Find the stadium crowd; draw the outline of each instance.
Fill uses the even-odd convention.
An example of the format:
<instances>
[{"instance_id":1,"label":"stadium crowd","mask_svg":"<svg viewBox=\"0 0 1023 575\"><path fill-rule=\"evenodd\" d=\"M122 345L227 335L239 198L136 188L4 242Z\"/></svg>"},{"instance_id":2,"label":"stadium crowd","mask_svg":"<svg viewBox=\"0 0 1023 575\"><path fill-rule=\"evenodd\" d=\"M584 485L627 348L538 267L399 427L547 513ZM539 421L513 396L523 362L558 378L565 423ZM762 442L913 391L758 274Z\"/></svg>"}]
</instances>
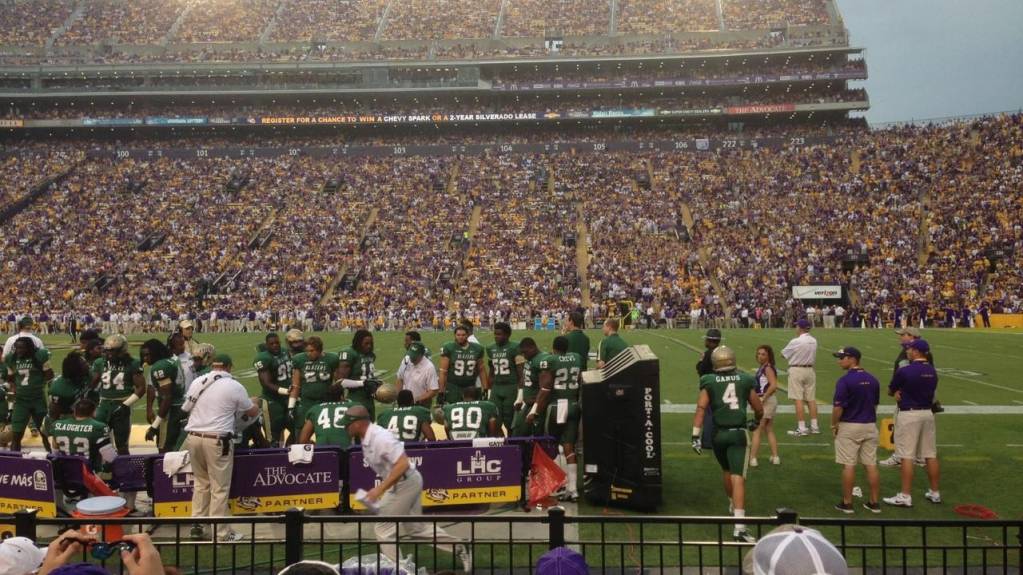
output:
<instances>
[{"instance_id":1,"label":"stadium crowd","mask_svg":"<svg viewBox=\"0 0 1023 575\"><path fill-rule=\"evenodd\" d=\"M717 3L713 0L694 0L687 2L672 2L661 0L622 0L617 3L618 15L617 31L624 34L664 34L679 31L704 31L719 30L720 24L717 15Z\"/></svg>"},{"instance_id":2,"label":"stadium crowd","mask_svg":"<svg viewBox=\"0 0 1023 575\"><path fill-rule=\"evenodd\" d=\"M779 322L796 316L790 285L849 284L854 298L846 323L901 323L964 324L965 311L1023 309L1016 263L1023 245L1020 159L1023 155L1018 114L947 126L907 127L869 132L842 131L836 143L801 147L720 150L710 153L613 153L572 155L316 159L300 156L274 159L88 160L10 220L2 249L8 278L1 287L6 316L21 314L179 314L199 300L206 311L242 319L265 312L317 314L329 325L385 327L438 325L446 316L470 310L482 317L537 317L581 302L581 262L591 298L599 310L607 300L628 299L683 319L702 307L701 321L738 321L739 316L761 318L768 309ZM4 197L14 197L30 183L58 172L67 164L32 147L5 161ZM588 265L567 241L585 221ZM327 290L350 271L353 285ZM474 237L468 237L475 207L480 209ZM692 211L692 227L683 222L684 204ZM60 282L48 272L60 268Z\"/></svg>"}]
</instances>

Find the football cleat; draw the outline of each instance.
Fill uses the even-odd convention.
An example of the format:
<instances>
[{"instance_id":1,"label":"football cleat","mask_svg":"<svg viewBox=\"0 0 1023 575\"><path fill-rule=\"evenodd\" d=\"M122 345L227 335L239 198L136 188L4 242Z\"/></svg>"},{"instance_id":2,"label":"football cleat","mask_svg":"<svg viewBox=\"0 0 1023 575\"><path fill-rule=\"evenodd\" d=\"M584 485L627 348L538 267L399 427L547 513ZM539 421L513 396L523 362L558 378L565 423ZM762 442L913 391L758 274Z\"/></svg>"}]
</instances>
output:
<instances>
[{"instance_id":1,"label":"football cleat","mask_svg":"<svg viewBox=\"0 0 1023 575\"><path fill-rule=\"evenodd\" d=\"M872 502L865 502L861 505L866 509L871 512L877 514L881 513L881 508L879 503L875 502L871 503Z\"/></svg>"},{"instance_id":2,"label":"football cleat","mask_svg":"<svg viewBox=\"0 0 1023 575\"><path fill-rule=\"evenodd\" d=\"M770 463L773 465L780 465L781 461L779 456L772 456L770 459Z\"/></svg>"},{"instance_id":3,"label":"football cleat","mask_svg":"<svg viewBox=\"0 0 1023 575\"><path fill-rule=\"evenodd\" d=\"M470 574L472 571L472 554L466 546L462 544L458 544L454 546L453 553L456 559L460 561L465 572Z\"/></svg>"},{"instance_id":4,"label":"football cleat","mask_svg":"<svg viewBox=\"0 0 1023 575\"><path fill-rule=\"evenodd\" d=\"M756 538L745 529L733 531L733 538L736 542L754 544L757 542Z\"/></svg>"},{"instance_id":5,"label":"football cleat","mask_svg":"<svg viewBox=\"0 0 1023 575\"><path fill-rule=\"evenodd\" d=\"M925 494L925 498L929 501L934 504L941 504L942 500L939 492L936 492L929 489Z\"/></svg>"},{"instance_id":6,"label":"football cleat","mask_svg":"<svg viewBox=\"0 0 1023 575\"><path fill-rule=\"evenodd\" d=\"M749 466L753 468L755 468L759 466L757 458L750 458L749 462Z\"/></svg>"},{"instance_id":7,"label":"football cleat","mask_svg":"<svg viewBox=\"0 0 1023 575\"><path fill-rule=\"evenodd\" d=\"M807 436L811 433L806 429L797 429L792 430L788 430L787 433L789 436L800 437Z\"/></svg>"}]
</instances>

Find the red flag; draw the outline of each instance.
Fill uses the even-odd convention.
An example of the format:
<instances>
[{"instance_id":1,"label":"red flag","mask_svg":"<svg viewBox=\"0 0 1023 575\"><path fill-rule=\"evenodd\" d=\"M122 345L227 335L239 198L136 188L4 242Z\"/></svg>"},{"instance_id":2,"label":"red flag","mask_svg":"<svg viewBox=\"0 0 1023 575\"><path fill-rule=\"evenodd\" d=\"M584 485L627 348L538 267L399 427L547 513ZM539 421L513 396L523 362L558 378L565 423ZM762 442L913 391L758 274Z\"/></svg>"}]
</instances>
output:
<instances>
[{"instance_id":1,"label":"red flag","mask_svg":"<svg viewBox=\"0 0 1023 575\"><path fill-rule=\"evenodd\" d=\"M530 507L536 506L540 502L549 497L566 483L566 474L547 454L538 443L534 443L528 490Z\"/></svg>"},{"instance_id":2,"label":"red flag","mask_svg":"<svg viewBox=\"0 0 1023 575\"><path fill-rule=\"evenodd\" d=\"M92 496L116 496L116 493L101 479L92 472L87 465L83 463L82 465L83 483Z\"/></svg>"}]
</instances>

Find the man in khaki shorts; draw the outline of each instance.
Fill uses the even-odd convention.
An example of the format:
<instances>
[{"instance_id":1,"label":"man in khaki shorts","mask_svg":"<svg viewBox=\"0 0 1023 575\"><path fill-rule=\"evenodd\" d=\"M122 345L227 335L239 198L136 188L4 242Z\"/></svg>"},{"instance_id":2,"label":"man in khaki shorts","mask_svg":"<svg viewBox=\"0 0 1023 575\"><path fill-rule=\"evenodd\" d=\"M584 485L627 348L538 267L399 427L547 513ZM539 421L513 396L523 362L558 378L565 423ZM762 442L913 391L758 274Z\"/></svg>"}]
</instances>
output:
<instances>
[{"instance_id":1,"label":"man in khaki shorts","mask_svg":"<svg viewBox=\"0 0 1023 575\"><path fill-rule=\"evenodd\" d=\"M788 431L790 436L806 436L810 434L820 434L817 405L815 397L816 377L814 369L817 347L817 340L810 334L811 322L804 318L797 321L797 336L788 343L781 353L789 363L788 390L788 398L794 400L797 420L797 429ZM807 429L803 407L804 401L808 406L810 417L810 427Z\"/></svg>"},{"instance_id":2,"label":"man in khaki shorts","mask_svg":"<svg viewBox=\"0 0 1023 575\"><path fill-rule=\"evenodd\" d=\"M895 397L899 410L898 420L895 429L895 454L901 461L901 492L883 500L886 504L904 507L912 507L911 489L914 472L914 456L924 457L930 488L925 494L925 498L932 503L941 503L939 484L940 471L936 453L936 431L934 414L931 409L936 391L938 378L935 368L927 360L927 354L930 350L928 342L922 339L917 339L907 343L906 350L910 363L896 372L889 386L889 394Z\"/></svg>"},{"instance_id":3,"label":"man in khaki shorts","mask_svg":"<svg viewBox=\"0 0 1023 575\"><path fill-rule=\"evenodd\" d=\"M879 435L876 423L876 414L880 396L880 385L878 380L859 365L862 356L860 351L853 347L844 347L833 354L841 368L847 372L837 382L834 396L831 428L835 438L836 463L842 465L842 501L835 505L835 509L846 514L854 513L852 502L856 465L861 464L865 467L870 493L868 502L863 503L864 508L873 513L879 513L880 479L876 460Z\"/></svg>"}]
</instances>

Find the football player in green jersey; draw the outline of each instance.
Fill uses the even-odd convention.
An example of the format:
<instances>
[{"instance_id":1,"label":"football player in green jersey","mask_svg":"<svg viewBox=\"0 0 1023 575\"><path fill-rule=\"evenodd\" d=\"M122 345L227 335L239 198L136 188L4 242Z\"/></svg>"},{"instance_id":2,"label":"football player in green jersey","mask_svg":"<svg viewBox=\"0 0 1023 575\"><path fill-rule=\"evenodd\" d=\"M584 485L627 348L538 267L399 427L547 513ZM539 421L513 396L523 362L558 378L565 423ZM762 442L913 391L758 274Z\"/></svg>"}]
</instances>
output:
<instances>
[{"instance_id":1,"label":"football player in green jersey","mask_svg":"<svg viewBox=\"0 0 1023 575\"><path fill-rule=\"evenodd\" d=\"M156 440L159 453L176 449L183 440L183 420L186 416L182 408L187 390L186 377L178 359L172 355L171 351L164 343L157 339L150 339L143 343L140 349L141 364L150 366L150 387L159 399L158 405L145 436L146 441Z\"/></svg>"},{"instance_id":2,"label":"football player in green jersey","mask_svg":"<svg viewBox=\"0 0 1023 575\"><path fill-rule=\"evenodd\" d=\"M306 412L297 443L308 444L315 435L316 445L324 446L328 445L346 448L351 445L351 440L341 421L348 409L356 404L349 400L344 399L344 388L337 382L329 386L324 402L315 405Z\"/></svg>"},{"instance_id":3,"label":"football player in green jersey","mask_svg":"<svg viewBox=\"0 0 1023 575\"><path fill-rule=\"evenodd\" d=\"M103 344L104 356L96 360L92 367L92 380L91 387L99 389L100 400L96 418L110 427L113 433L114 443L119 455L129 455L129 444L131 428L131 413L133 405L146 394L146 385L140 363L130 355L127 340L123 335L112 335L107 337Z\"/></svg>"},{"instance_id":4,"label":"football player in green jersey","mask_svg":"<svg viewBox=\"0 0 1023 575\"><path fill-rule=\"evenodd\" d=\"M475 386L478 377L481 381L484 391L490 391L490 384L488 372L483 366L484 358L484 349L480 344L469 341L469 330L461 325L454 330L454 341L444 344L441 350L441 357L439 369L439 390L438 395L440 403L453 403L461 400L462 395L461 388Z\"/></svg>"},{"instance_id":5,"label":"football player in green jersey","mask_svg":"<svg viewBox=\"0 0 1023 575\"><path fill-rule=\"evenodd\" d=\"M509 324L505 322L499 322L494 325L494 333L495 343L486 348L488 359L489 378L491 383L491 391L488 399L499 408L501 422L507 431L511 432L515 411L514 406L517 401L521 402L523 391L524 369L525 359L519 351L518 343L510 340L512 330Z\"/></svg>"},{"instance_id":6,"label":"football player in green jersey","mask_svg":"<svg viewBox=\"0 0 1023 575\"><path fill-rule=\"evenodd\" d=\"M96 403L86 398L82 398L75 403L73 415L54 421L52 425L53 437L53 445L57 452L68 455L79 455L87 458L93 471L99 473L104 463L104 454L111 462L113 458L110 445L110 429L103 423L95 419Z\"/></svg>"},{"instance_id":7,"label":"football player in green jersey","mask_svg":"<svg viewBox=\"0 0 1023 575\"><path fill-rule=\"evenodd\" d=\"M496 405L489 401L480 401L479 396L479 389L475 387L462 387L463 401L446 404L443 409L446 430L448 438L454 440L467 440L482 437L501 437L499 413Z\"/></svg>"},{"instance_id":8,"label":"football player in green jersey","mask_svg":"<svg viewBox=\"0 0 1023 575\"><path fill-rule=\"evenodd\" d=\"M290 443L294 443L303 427L306 413L313 407L327 400L328 391L333 382L340 380L339 359L337 355L323 350L323 341L320 337L312 336L306 340L306 351L292 357L292 382L289 394L288 405L289 415L292 421Z\"/></svg>"},{"instance_id":9,"label":"football player in green jersey","mask_svg":"<svg viewBox=\"0 0 1023 575\"><path fill-rule=\"evenodd\" d=\"M573 502L578 500L577 477L577 460L575 450L581 416L580 402L581 364L579 354L569 351L570 340L565 336L559 336L554 339L553 346L554 354L548 357L554 376L549 386L541 385L535 404L535 412L542 417L545 435L550 435L556 438L564 455L564 470L567 476L566 489L560 500Z\"/></svg>"},{"instance_id":10,"label":"football player in green jersey","mask_svg":"<svg viewBox=\"0 0 1023 575\"><path fill-rule=\"evenodd\" d=\"M385 409L378 418L377 424L391 432L396 438L402 441L437 441L431 425L431 413L427 408L415 404L413 392L407 388L398 392L396 401L397 407Z\"/></svg>"},{"instance_id":11,"label":"football player in green jersey","mask_svg":"<svg viewBox=\"0 0 1023 575\"><path fill-rule=\"evenodd\" d=\"M373 335L368 330L360 329L355 332L351 347L339 351L340 364L339 377L347 391L349 400L364 406L369 412L372 420L375 412L375 393L381 382L375 376L375 359Z\"/></svg>"},{"instance_id":12,"label":"football player in green jersey","mask_svg":"<svg viewBox=\"0 0 1023 575\"><path fill-rule=\"evenodd\" d=\"M44 433L43 421L47 414L46 389L47 382L53 379L54 375L49 363L50 352L44 348L38 348L30 337L19 337L15 342L11 352L3 359L6 366L6 380L8 384L8 401L14 400L11 412L11 422L12 432L11 451L20 452L22 438L30 420ZM49 441L43 433L43 443L49 452Z\"/></svg>"},{"instance_id":13,"label":"football player in green jersey","mask_svg":"<svg viewBox=\"0 0 1023 575\"><path fill-rule=\"evenodd\" d=\"M700 391L692 433L692 447L697 454L702 454L702 429L706 409L711 408L715 429L713 439L714 454L723 471L724 486L735 517L740 518L745 516L745 475L749 452L749 430L755 430L763 416L763 405L756 391L756 383L752 376L738 370L734 351L723 345L715 348L711 354L711 361L714 373L703 375L700 380ZM742 523L736 523L733 534L736 541L747 542L755 541ZM755 420L747 422L747 405L753 408Z\"/></svg>"},{"instance_id":14,"label":"football player in green jersey","mask_svg":"<svg viewBox=\"0 0 1023 575\"><path fill-rule=\"evenodd\" d=\"M80 338L80 346L86 362L90 369L94 365L96 360L103 356L102 338L101 340L97 331L87 330L83 334L87 332L96 336L86 339ZM87 384L84 392L86 396L98 405L99 399L99 395L98 390L93 388Z\"/></svg>"},{"instance_id":15,"label":"football player in green jersey","mask_svg":"<svg viewBox=\"0 0 1023 575\"><path fill-rule=\"evenodd\" d=\"M590 350L590 341L587 335L583 331L585 320L584 312L578 311L573 311L569 315L566 321L566 331L565 335L568 339L568 350L579 355L580 359L579 371L586 371Z\"/></svg>"},{"instance_id":16,"label":"football player in green jersey","mask_svg":"<svg viewBox=\"0 0 1023 575\"><path fill-rule=\"evenodd\" d=\"M89 365L81 352L73 349L64 359L62 363L62 374L50 383L49 390L50 399L49 406L49 423L62 419L73 416L73 406L78 399L84 396L89 383Z\"/></svg>"},{"instance_id":17,"label":"football player in green jersey","mask_svg":"<svg viewBox=\"0 0 1023 575\"><path fill-rule=\"evenodd\" d=\"M552 358L549 354L541 352L532 338L526 337L519 344L520 351L528 363L524 374L523 389L523 397L521 402L516 401L516 414L513 421L512 436L520 437L536 435L540 430L537 421L536 398L540 389L545 386L549 388L553 385L554 369Z\"/></svg>"},{"instance_id":18,"label":"football player in green jersey","mask_svg":"<svg viewBox=\"0 0 1023 575\"><path fill-rule=\"evenodd\" d=\"M286 427L288 398L290 391L292 366L290 354L282 348L279 336L275 333L270 333L265 336L263 348L255 357L253 365L262 388L264 433L274 446L284 445L284 431Z\"/></svg>"},{"instance_id":19,"label":"football player in green jersey","mask_svg":"<svg viewBox=\"0 0 1023 575\"><path fill-rule=\"evenodd\" d=\"M604 323L603 329L604 339L599 343L598 350L598 359L597 364L599 368L603 368L606 364L630 346L619 334L620 321L615 318L608 318Z\"/></svg>"}]
</instances>

